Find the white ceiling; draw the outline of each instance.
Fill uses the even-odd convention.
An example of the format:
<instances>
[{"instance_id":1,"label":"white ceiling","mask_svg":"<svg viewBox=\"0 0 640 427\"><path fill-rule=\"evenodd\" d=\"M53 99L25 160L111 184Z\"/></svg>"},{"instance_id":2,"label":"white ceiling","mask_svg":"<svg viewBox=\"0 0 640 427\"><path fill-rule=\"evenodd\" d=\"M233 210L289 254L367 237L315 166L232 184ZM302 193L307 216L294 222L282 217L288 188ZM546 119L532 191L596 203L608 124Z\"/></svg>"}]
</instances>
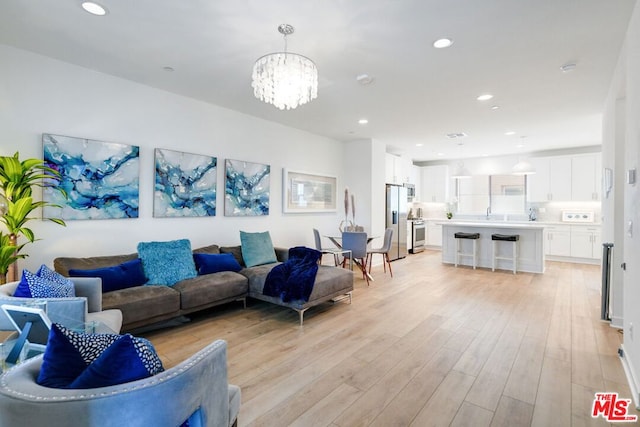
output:
<instances>
[{"instance_id":1,"label":"white ceiling","mask_svg":"<svg viewBox=\"0 0 640 427\"><path fill-rule=\"evenodd\" d=\"M600 144L602 109L635 0L191 0L97 0L110 12L104 17L92 16L81 9L79 0L1 0L0 5L0 43L6 44L322 135L345 141L369 137L386 143L387 151L405 155L416 161L528 152ZM254 98L250 82L253 61L264 54L284 49L283 37L276 30L280 23L291 23L297 31L288 38L288 50L313 58L319 68L319 98L295 110L281 111ZM455 44L447 49L434 49L431 42L441 37L451 37ZM375 78L370 86L361 86L355 78L364 72ZM578 65L574 72L562 73L559 67L572 61ZM461 140L447 139L446 133L463 132L469 135ZM475 98L484 93L494 94L493 100L481 102ZM367 118L370 124L358 125L359 118ZM162 67L171 67L176 71L166 72ZM517 133L506 137L506 131Z\"/></svg>"}]
</instances>

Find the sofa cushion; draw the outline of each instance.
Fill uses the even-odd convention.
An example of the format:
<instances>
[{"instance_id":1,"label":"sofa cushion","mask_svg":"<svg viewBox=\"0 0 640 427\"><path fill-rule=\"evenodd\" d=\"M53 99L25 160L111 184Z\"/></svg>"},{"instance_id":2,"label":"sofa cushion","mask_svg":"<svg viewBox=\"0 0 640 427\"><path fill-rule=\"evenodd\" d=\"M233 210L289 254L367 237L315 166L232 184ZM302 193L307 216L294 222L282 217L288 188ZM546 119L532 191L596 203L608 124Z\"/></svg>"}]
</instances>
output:
<instances>
[{"instance_id":1,"label":"sofa cushion","mask_svg":"<svg viewBox=\"0 0 640 427\"><path fill-rule=\"evenodd\" d=\"M162 364L153 347L149 341L143 338L135 338L130 335L106 334L91 334L75 332L54 323L51 329L41 368L37 380L38 384L49 387L62 388L89 388L102 387L127 382L151 376L163 370Z\"/></svg>"},{"instance_id":2,"label":"sofa cushion","mask_svg":"<svg viewBox=\"0 0 640 427\"><path fill-rule=\"evenodd\" d=\"M137 247L142 263L145 275L149 278L148 284L153 285L166 285L171 286L180 281L197 276L195 265L192 254L190 243L188 239L181 239L179 240L160 242L140 242Z\"/></svg>"},{"instance_id":3,"label":"sofa cushion","mask_svg":"<svg viewBox=\"0 0 640 427\"><path fill-rule=\"evenodd\" d=\"M208 254L194 253L193 257L195 262L197 271L199 275L203 275L225 271L232 271L237 272L241 270L242 268L233 255L229 253L225 254Z\"/></svg>"},{"instance_id":4,"label":"sofa cushion","mask_svg":"<svg viewBox=\"0 0 640 427\"><path fill-rule=\"evenodd\" d=\"M242 251L241 246L237 245L239 246L225 247L220 247L220 253L231 253L239 264L244 267L245 266L246 266L242 256Z\"/></svg>"},{"instance_id":5,"label":"sofa cushion","mask_svg":"<svg viewBox=\"0 0 640 427\"><path fill-rule=\"evenodd\" d=\"M75 287L72 281L50 270L43 265L36 274L32 273L25 269L22 273L21 280L16 289L13 295L14 297L33 298L60 298L75 297Z\"/></svg>"},{"instance_id":6,"label":"sofa cushion","mask_svg":"<svg viewBox=\"0 0 640 427\"><path fill-rule=\"evenodd\" d=\"M225 271L201 276L179 282L173 288L180 293L180 302L182 310L188 310L205 305L209 305L213 302L240 297L246 296L248 291L248 285L247 278L237 273L229 271Z\"/></svg>"},{"instance_id":7,"label":"sofa cushion","mask_svg":"<svg viewBox=\"0 0 640 427\"><path fill-rule=\"evenodd\" d=\"M177 312L180 308L180 293L168 286L139 286L120 290L103 294L103 309L121 309L123 317L123 325L125 325Z\"/></svg>"},{"instance_id":8,"label":"sofa cushion","mask_svg":"<svg viewBox=\"0 0 640 427\"><path fill-rule=\"evenodd\" d=\"M276 262L278 263L267 264L244 269L239 272L248 279L249 285L249 293L262 294L267 275L275 266L282 263Z\"/></svg>"},{"instance_id":9,"label":"sofa cushion","mask_svg":"<svg viewBox=\"0 0 640 427\"><path fill-rule=\"evenodd\" d=\"M277 259L270 235L268 231L264 232L252 233L240 231L240 235L242 255L246 266L250 267L277 262Z\"/></svg>"},{"instance_id":10,"label":"sofa cushion","mask_svg":"<svg viewBox=\"0 0 640 427\"><path fill-rule=\"evenodd\" d=\"M214 244L215 245L211 245L194 249L193 252L194 254L198 253L199 254L219 254L220 250L219 246Z\"/></svg>"},{"instance_id":11,"label":"sofa cushion","mask_svg":"<svg viewBox=\"0 0 640 427\"><path fill-rule=\"evenodd\" d=\"M101 256L81 258L77 257L59 257L55 258L53 263L56 271L65 276L69 276L69 269L77 269L84 270L108 267L117 265L139 258L137 253L133 253L131 254L121 255Z\"/></svg>"},{"instance_id":12,"label":"sofa cushion","mask_svg":"<svg viewBox=\"0 0 640 427\"><path fill-rule=\"evenodd\" d=\"M144 273L141 260L137 258L118 265L100 268L84 270L80 269L69 269L69 276L74 277L99 277L102 281L102 292L109 292L120 289L143 285L148 281Z\"/></svg>"}]
</instances>

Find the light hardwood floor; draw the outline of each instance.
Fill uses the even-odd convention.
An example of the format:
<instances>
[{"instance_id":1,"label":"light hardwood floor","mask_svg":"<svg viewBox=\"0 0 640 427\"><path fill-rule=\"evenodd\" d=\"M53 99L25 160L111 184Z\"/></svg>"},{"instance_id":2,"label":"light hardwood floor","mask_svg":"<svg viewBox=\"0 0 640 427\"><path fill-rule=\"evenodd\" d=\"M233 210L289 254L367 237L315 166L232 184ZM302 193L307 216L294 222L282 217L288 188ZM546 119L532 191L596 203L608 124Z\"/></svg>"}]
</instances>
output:
<instances>
[{"instance_id":1,"label":"light hardwood floor","mask_svg":"<svg viewBox=\"0 0 640 427\"><path fill-rule=\"evenodd\" d=\"M297 312L250 299L246 311L238 304L215 308L194 316L188 325L147 333L167 367L174 365L215 339L228 340L229 381L242 387L242 404L239 417L239 426L557 426L607 425L602 418L592 419L590 413L595 391L617 392L626 399L631 397L617 353L622 338L621 333L600 320L600 267L548 261L546 274L512 273L442 265L440 252L428 251L393 262L394 278L384 274L381 265L373 268L374 282L369 286L356 274L353 303L327 304L307 311L303 328L298 326Z\"/></svg>"}]
</instances>

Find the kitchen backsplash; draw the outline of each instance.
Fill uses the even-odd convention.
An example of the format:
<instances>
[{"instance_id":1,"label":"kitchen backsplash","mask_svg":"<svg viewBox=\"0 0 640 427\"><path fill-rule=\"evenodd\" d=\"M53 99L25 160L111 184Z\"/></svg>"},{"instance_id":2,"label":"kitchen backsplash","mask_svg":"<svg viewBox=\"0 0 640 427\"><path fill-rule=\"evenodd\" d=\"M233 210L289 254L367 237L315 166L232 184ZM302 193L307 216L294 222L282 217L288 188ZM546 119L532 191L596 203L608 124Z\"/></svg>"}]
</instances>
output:
<instances>
[{"instance_id":1,"label":"kitchen backsplash","mask_svg":"<svg viewBox=\"0 0 640 427\"><path fill-rule=\"evenodd\" d=\"M536 220L542 222L561 222L562 211L568 210L585 211L593 211L595 223L601 223L601 206L599 202L545 202L543 203L531 203L527 204L527 212L529 208L535 209L536 216ZM422 218L433 219L446 218L447 203L427 203L415 202L408 205L413 217L417 217L418 208L422 213ZM520 215L512 214L507 215L509 220L528 220L528 212ZM484 219L486 215L456 215L454 211L454 218L477 219Z\"/></svg>"}]
</instances>

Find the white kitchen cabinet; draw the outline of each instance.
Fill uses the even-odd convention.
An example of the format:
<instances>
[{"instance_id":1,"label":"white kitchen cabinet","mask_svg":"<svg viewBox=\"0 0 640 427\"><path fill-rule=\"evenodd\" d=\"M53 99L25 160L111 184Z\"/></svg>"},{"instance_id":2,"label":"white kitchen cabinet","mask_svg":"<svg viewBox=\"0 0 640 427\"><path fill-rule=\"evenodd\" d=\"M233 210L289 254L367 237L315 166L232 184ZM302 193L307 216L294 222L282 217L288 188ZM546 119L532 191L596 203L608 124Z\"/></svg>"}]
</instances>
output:
<instances>
[{"instance_id":1,"label":"white kitchen cabinet","mask_svg":"<svg viewBox=\"0 0 640 427\"><path fill-rule=\"evenodd\" d=\"M412 167L413 165L412 161L403 157L387 153L385 156L385 179L386 183L403 185L402 184L411 182Z\"/></svg>"},{"instance_id":2,"label":"white kitchen cabinet","mask_svg":"<svg viewBox=\"0 0 640 427\"><path fill-rule=\"evenodd\" d=\"M426 245L432 247L442 247L442 225L433 221L427 221L427 238Z\"/></svg>"},{"instance_id":3,"label":"white kitchen cabinet","mask_svg":"<svg viewBox=\"0 0 640 427\"><path fill-rule=\"evenodd\" d=\"M572 201L596 201L600 200L601 185L600 181L601 173L601 154L585 154L587 155L573 156L571 160Z\"/></svg>"},{"instance_id":4,"label":"white kitchen cabinet","mask_svg":"<svg viewBox=\"0 0 640 427\"><path fill-rule=\"evenodd\" d=\"M593 226L571 225L571 257L580 258L597 259L601 259L601 238L600 227Z\"/></svg>"},{"instance_id":5,"label":"white kitchen cabinet","mask_svg":"<svg viewBox=\"0 0 640 427\"><path fill-rule=\"evenodd\" d=\"M449 195L449 169L447 165L437 165L435 166L428 166L422 167L421 197L420 202L432 202L443 203L447 202Z\"/></svg>"},{"instance_id":6,"label":"white kitchen cabinet","mask_svg":"<svg viewBox=\"0 0 640 427\"><path fill-rule=\"evenodd\" d=\"M546 226L545 231L546 236L545 243L545 251L546 255L555 256L560 256L571 257L571 227L562 225L553 226Z\"/></svg>"},{"instance_id":7,"label":"white kitchen cabinet","mask_svg":"<svg viewBox=\"0 0 640 427\"><path fill-rule=\"evenodd\" d=\"M601 183L601 155L597 153L580 155L532 158L530 160L537 173L527 176L528 188L528 199L532 202L559 201L600 201Z\"/></svg>"},{"instance_id":8,"label":"white kitchen cabinet","mask_svg":"<svg viewBox=\"0 0 640 427\"><path fill-rule=\"evenodd\" d=\"M554 201L567 201L571 200L571 157L563 156L551 157L532 158L530 161L536 170L537 173L527 176L529 201L535 202Z\"/></svg>"}]
</instances>

